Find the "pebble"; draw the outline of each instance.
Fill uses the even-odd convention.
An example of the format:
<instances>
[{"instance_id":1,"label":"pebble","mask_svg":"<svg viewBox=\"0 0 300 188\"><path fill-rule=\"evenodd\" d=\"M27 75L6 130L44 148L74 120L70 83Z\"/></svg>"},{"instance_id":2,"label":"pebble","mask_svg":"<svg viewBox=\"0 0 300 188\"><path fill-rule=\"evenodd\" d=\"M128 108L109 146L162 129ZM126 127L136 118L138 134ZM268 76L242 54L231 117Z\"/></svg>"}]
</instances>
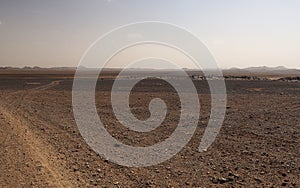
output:
<instances>
[{"instance_id":1,"label":"pebble","mask_svg":"<svg viewBox=\"0 0 300 188\"><path fill-rule=\"evenodd\" d=\"M73 171L75 172L79 170L79 168L77 167L73 167Z\"/></svg>"},{"instance_id":2,"label":"pebble","mask_svg":"<svg viewBox=\"0 0 300 188\"><path fill-rule=\"evenodd\" d=\"M254 178L255 181L259 183L262 183L262 180L258 178Z\"/></svg>"},{"instance_id":3,"label":"pebble","mask_svg":"<svg viewBox=\"0 0 300 188\"><path fill-rule=\"evenodd\" d=\"M284 186L287 186L287 182L284 182L280 185Z\"/></svg>"},{"instance_id":4,"label":"pebble","mask_svg":"<svg viewBox=\"0 0 300 188\"><path fill-rule=\"evenodd\" d=\"M114 185L118 185L120 183L116 181L115 183L114 181Z\"/></svg>"},{"instance_id":5,"label":"pebble","mask_svg":"<svg viewBox=\"0 0 300 188\"><path fill-rule=\"evenodd\" d=\"M222 184L228 181L227 180L227 179L222 177L219 179L220 184L221 183Z\"/></svg>"}]
</instances>

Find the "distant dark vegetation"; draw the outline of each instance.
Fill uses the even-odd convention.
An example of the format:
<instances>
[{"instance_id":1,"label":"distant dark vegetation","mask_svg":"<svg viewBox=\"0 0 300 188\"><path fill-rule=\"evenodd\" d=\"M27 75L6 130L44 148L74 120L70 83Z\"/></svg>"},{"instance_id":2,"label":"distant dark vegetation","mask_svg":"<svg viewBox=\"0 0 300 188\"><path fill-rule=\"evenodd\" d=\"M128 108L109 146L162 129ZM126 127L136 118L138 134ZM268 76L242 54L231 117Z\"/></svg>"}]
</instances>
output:
<instances>
[{"instance_id":1,"label":"distant dark vegetation","mask_svg":"<svg viewBox=\"0 0 300 188\"><path fill-rule=\"evenodd\" d=\"M278 80L283 81L300 81L300 76L295 76L297 77L287 77L281 78Z\"/></svg>"}]
</instances>

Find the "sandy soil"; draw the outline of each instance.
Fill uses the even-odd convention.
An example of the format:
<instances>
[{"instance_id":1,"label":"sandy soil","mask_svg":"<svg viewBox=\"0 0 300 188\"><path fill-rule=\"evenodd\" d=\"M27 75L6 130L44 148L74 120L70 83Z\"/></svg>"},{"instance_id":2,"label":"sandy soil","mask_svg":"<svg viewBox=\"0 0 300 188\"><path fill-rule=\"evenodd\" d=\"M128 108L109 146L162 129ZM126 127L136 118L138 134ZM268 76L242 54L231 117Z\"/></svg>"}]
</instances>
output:
<instances>
[{"instance_id":1,"label":"sandy soil","mask_svg":"<svg viewBox=\"0 0 300 188\"><path fill-rule=\"evenodd\" d=\"M205 81L195 81L198 90L202 111L197 130L189 144L179 153L171 159L159 165L143 168L133 168L123 167L110 162L99 156L86 145L78 130L73 117L71 95L72 79L61 76L49 77L44 75L41 79L37 76L32 77L10 78L1 77L0 84L1 97L0 102L0 187L282 187L300 187L300 93L300 83L293 83L274 81L227 81L228 97L228 104L225 122L216 140L207 152L199 153L197 149L210 114L210 96ZM99 116L104 122L109 132L116 138L127 144L138 146L145 146L154 144L168 137L176 127L179 116L179 106L178 97L173 88L164 83L157 84L153 81L143 81L134 88L130 101L133 112L137 118L146 119L149 115L147 104L154 97L160 97L164 99L168 106L167 116L161 126L149 134L130 131L124 128L114 117L110 102L110 90L113 80L106 78L98 85L96 98Z\"/></svg>"}]
</instances>

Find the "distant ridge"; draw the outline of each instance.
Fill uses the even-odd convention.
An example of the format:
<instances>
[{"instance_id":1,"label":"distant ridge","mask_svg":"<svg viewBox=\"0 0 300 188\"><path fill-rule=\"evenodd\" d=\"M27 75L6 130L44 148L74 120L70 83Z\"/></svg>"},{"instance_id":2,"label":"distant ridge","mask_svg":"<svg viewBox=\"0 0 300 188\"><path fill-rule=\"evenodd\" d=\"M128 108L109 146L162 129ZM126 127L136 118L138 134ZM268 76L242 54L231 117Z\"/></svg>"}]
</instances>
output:
<instances>
[{"instance_id":1,"label":"distant ridge","mask_svg":"<svg viewBox=\"0 0 300 188\"><path fill-rule=\"evenodd\" d=\"M29 66L25 66L21 68L19 67L14 67L6 66L4 67L0 67L1 70L74 70L77 68L75 67L53 67L47 68L35 66L31 67Z\"/></svg>"},{"instance_id":2,"label":"distant ridge","mask_svg":"<svg viewBox=\"0 0 300 188\"><path fill-rule=\"evenodd\" d=\"M260 66L258 67L251 67L245 68L239 69L241 68L236 68L224 69L223 72L229 74L242 74L246 75L253 74L257 74L276 75L296 75L300 75L300 69L290 69L283 66L271 67L264 66Z\"/></svg>"},{"instance_id":3,"label":"distant ridge","mask_svg":"<svg viewBox=\"0 0 300 188\"><path fill-rule=\"evenodd\" d=\"M271 67L264 66L260 66L258 67L238 68L223 69L223 73L228 75L231 74L247 75L256 74L278 75L300 75L300 69L290 69L283 66ZM21 68L17 67L11 67L8 66L4 67L0 67L0 70L22 70L27 71L25 70L32 71L38 70L43 71L51 70L54 71L74 71L78 68L76 67L55 67L45 68L36 66L30 67L31 66L26 66ZM118 68L106 68L103 70L112 71L116 70L120 71L122 69ZM155 69L142 69L135 68L130 70L140 70L138 71L145 70L157 70ZM193 69L183 68L183 70L188 71L200 71ZM92 70L94 70L94 68L81 67L81 69ZM172 69L156 69L159 70L169 71Z\"/></svg>"}]
</instances>

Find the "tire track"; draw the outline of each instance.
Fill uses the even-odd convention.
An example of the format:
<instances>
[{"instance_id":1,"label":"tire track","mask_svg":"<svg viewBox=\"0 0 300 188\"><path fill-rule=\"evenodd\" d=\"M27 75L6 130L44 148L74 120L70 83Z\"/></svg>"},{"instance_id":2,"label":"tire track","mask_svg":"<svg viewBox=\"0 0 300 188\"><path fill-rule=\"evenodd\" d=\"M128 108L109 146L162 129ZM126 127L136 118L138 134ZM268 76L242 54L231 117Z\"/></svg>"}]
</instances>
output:
<instances>
[{"instance_id":1,"label":"tire track","mask_svg":"<svg viewBox=\"0 0 300 188\"><path fill-rule=\"evenodd\" d=\"M29 126L30 123L23 115L22 109L20 109L20 105L29 93L26 91L21 92L17 92L7 96L0 101L0 122L1 128L0 135L1 139L0 148L1 151L0 156L0 165L1 163L0 172L0 187L12 186L15 187L74 187L74 184L70 180L72 176L69 171L64 168L62 163L53 157L57 155L55 150L51 148L51 146L43 141ZM60 82L56 82L43 87L42 89L53 87ZM17 100L9 100L12 97Z\"/></svg>"},{"instance_id":2,"label":"tire track","mask_svg":"<svg viewBox=\"0 0 300 188\"><path fill-rule=\"evenodd\" d=\"M44 85L34 88L33 88L29 90L46 90L54 87L58 85L63 81L61 80L55 80L57 81L52 81L51 83Z\"/></svg>"}]
</instances>

